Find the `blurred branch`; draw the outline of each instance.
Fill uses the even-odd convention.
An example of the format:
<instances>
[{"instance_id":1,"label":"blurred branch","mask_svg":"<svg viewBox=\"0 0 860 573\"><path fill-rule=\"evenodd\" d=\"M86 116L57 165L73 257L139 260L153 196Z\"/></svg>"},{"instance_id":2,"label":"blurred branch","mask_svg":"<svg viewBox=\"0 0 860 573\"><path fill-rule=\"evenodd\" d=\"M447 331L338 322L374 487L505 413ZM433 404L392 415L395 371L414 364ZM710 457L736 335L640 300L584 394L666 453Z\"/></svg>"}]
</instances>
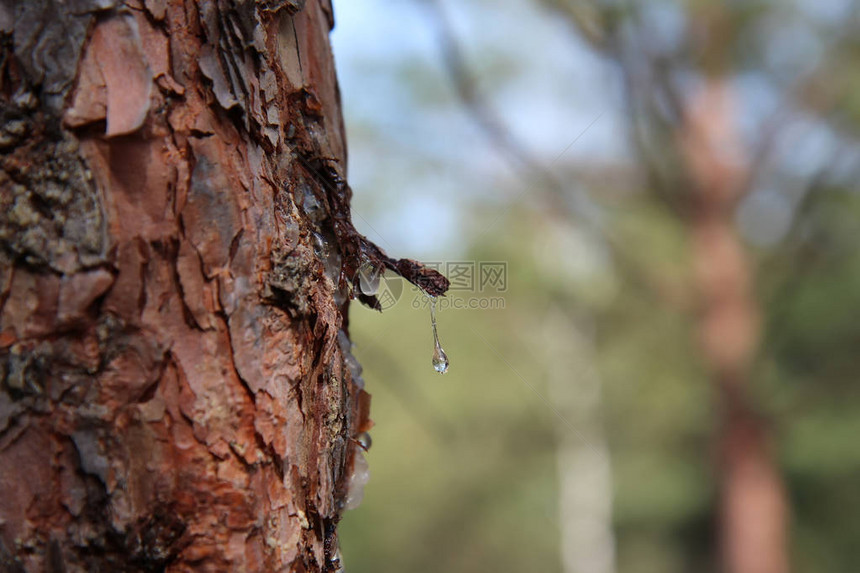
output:
<instances>
[{"instance_id":1,"label":"blurred branch","mask_svg":"<svg viewBox=\"0 0 860 573\"><path fill-rule=\"evenodd\" d=\"M805 192L795 211L790 228L786 231L787 243L780 250L780 254L788 254L790 264L786 265L787 261L775 254L759 263L764 276L778 276L780 268L787 268L785 276L777 280L778 287L770 295L772 311L763 330L765 336L763 343L771 351L780 344L784 336L789 330L785 325L793 309L790 302L811 274L821 262L821 245L817 234L802 234L799 230L803 227L809 227L819 207L832 196L832 187L826 184L826 178L832 166L841 158L837 156L812 176ZM804 269L804 273L796 272L798 268Z\"/></svg>"},{"instance_id":2,"label":"blurred branch","mask_svg":"<svg viewBox=\"0 0 860 573\"><path fill-rule=\"evenodd\" d=\"M679 167L682 162L675 152L676 145L672 138L682 120L683 100L670 72L674 64L667 56L657 56L649 44L649 38L654 37L645 27L637 4L629 0L616 4L600 6L596 3L587 1L541 0L543 4L560 17L577 36L586 40L593 49L618 64L624 86L623 94L630 135L645 171L649 183L647 187L659 204L676 216L684 216L690 207L689 198L680 191L688 187L679 177L682 171ZM637 22L635 26L621 26L625 22ZM628 49L626 42L635 45L637 49Z\"/></svg>"},{"instance_id":3,"label":"blurred branch","mask_svg":"<svg viewBox=\"0 0 860 573\"><path fill-rule=\"evenodd\" d=\"M772 114L762 122L761 134L752 151L752 158L749 164L749 168L747 185L751 188L766 166L781 136L790 124L791 117L799 111L810 111L816 113L826 123L838 131L841 126L832 126L832 116L835 106L835 97L819 98L812 102L803 101L803 96L823 84L830 84L827 79L833 76L829 69L831 58L837 54L845 41L851 38L847 31L834 37L825 50L818 65L800 77L790 86L784 90L782 99ZM823 175L824 167L819 175Z\"/></svg>"},{"instance_id":4,"label":"blurred branch","mask_svg":"<svg viewBox=\"0 0 860 573\"><path fill-rule=\"evenodd\" d=\"M438 35L444 63L459 97L478 125L487 135L490 141L508 158L531 172L551 181L554 186L558 185L554 179L516 138L479 93L471 75L468 71L462 49L440 0L420 0L426 5L435 24L434 28Z\"/></svg>"},{"instance_id":5,"label":"blurred branch","mask_svg":"<svg viewBox=\"0 0 860 573\"><path fill-rule=\"evenodd\" d=\"M542 165L527 149L493 111L490 105L481 95L475 85L464 58L463 51L441 4L441 0L421 0L429 9L436 27L446 69L460 99L492 144L525 171L538 184L529 186L529 190L538 192L549 205L551 215L556 217L565 213L568 219L574 219L589 233L604 240L612 251L616 267L635 285L642 286L644 290L658 297L663 302L675 307L686 307L688 296L677 297L678 289L666 289L663 277L651 276L649 265L641 263L634 258L635 250L627 248L627 240L614 234L597 220L578 210L574 210L564 198L570 193L550 169ZM573 141L578 140L596 119Z\"/></svg>"},{"instance_id":6,"label":"blurred branch","mask_svg":"<svg viewBox=\"0 0 860 573\"><path fill-rule=\"evenodd\" d=\"M610 51L614 45L614 38L618 33L618 29L626 14L633 6L629 3L620 3L611 7L598 7L595 2L579 0L574 2L563 0L540 0L541 3L561 17L563 21L568 23L578 36L585 40L594 49L599 52Z\"/></svg>"},{"instance_id":7,"label":"blurred branch","mask_svg":"<svg viewBox=\"0 0 860 573\"><path fill-rule=\"evenodd\" d=\"M681 121L681 99L670 79L668 72L664 69L657 77L666 101L671 103L676 118L675 123L661 119L653 94L649 94L648 87L640 85L649 79L637 81L636 64L632 63L630 57L619 60L625 87L624 99L631 135L641 162L645 167L649 182L648 189L661 206L675 216L686 216L690 206L688 198L683 195L683 190L689 186L680 179L684 172L679 168L681 160L677 153L673 135ZM636 55L648 63L650 57L645 49ZM636 102L644 102L645 109L641 109L642 105ZM649 63L639 65L649 67Z\"/></svg>"}]
</instances>

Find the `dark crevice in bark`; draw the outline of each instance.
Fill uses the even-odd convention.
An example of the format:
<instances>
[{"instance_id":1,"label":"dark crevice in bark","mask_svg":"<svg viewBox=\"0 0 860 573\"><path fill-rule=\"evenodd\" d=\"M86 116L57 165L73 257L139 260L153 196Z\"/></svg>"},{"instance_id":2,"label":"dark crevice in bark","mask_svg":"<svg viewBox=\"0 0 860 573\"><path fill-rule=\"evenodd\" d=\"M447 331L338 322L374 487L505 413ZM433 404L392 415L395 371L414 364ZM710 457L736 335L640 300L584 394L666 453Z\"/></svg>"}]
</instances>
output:
<instances>
[{"instance_id":1,"label":"dark crevice in bark","mask_svg":"<svg viewBox=\"0 0 860 573\"><path fill-rule=\"evenodd\" d=\"M170 245L165 247L161 253L169 263L173 285L179 295L179 300L181 304L183 318L186 324L191 328L203 331L208 330L205 326L198 323L196 318L186 299L186 295L179 273L178 265L179 255L179 246L178 241L172 241ZM179 224L181 234L183 232L180 218ZM201 261L201 273L202 271L202 263ZM159 250L156 245L156 250Z\"/></svg>"}]
</instances>

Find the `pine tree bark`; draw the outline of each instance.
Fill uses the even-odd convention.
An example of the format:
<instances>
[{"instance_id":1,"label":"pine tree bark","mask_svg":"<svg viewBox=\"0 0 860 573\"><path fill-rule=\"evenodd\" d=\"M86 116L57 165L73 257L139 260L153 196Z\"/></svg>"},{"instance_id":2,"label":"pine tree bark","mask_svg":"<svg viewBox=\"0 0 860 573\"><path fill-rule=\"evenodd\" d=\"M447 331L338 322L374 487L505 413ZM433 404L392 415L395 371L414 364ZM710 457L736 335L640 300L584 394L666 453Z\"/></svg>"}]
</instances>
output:
<instances>
[{"instance_id":1,"label":"pine tree bark","mask_svg":"<svg viewBox=\"0 0 860 573\"><path fill-rule=\"evenodd\" d=\"M444 292L446 280L412 261L390 259L354 231L350 221L343 123L328 36L334 17L328 0L0 0L0 380L0 571L328 571L338 569L336 526L348 495L357 434L367 429L369 397L351 363L346 316L352 277L361 263L393 268L434 295Z\"/></svg>"}]
</instances>

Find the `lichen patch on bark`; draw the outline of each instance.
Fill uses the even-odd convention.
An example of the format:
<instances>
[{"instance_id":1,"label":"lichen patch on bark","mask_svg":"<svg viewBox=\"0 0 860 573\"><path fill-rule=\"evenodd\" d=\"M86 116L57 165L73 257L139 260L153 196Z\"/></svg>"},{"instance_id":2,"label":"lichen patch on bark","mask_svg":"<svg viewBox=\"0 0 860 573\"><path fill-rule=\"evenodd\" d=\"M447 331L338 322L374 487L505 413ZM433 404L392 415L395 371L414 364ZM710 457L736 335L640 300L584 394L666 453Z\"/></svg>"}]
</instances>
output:
<instances>
[{"instance_id":1,"label":"lichen patch on bark","mask_svg":"<svg viewBox=\"0 0 860 573\"><path fill-rule=\"evenodd\" d=\"M14 103L0 100L0 189L0 245L11 259L35 267L50 267L54 272L69 273L106 262L107 239L102 205L90 171L80 156L78 140L61 131L57 121L42 113Z\"/></svg>"}]
</instances>

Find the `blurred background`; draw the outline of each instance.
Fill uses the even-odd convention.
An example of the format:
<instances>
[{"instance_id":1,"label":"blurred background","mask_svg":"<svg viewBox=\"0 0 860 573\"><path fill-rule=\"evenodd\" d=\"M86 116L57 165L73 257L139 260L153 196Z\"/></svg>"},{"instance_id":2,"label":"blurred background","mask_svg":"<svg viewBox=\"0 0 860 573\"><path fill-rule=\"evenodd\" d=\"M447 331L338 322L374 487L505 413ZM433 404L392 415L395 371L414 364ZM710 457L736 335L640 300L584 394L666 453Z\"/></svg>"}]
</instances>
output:
<instances>
[{"instance_id":1,"label":"blurred background","mask_svg":"<svg viewBox=\"0 0 860 573\"><path fill-rule=\"evenodd\" d=\"M355 225L391 255L435 263L454 283L438 312L439 336L452 364L444 377L434 371L429 309L416 292L393 276L383 281L383 314L352 304L350 330L372 402L373 444L367 455L371 476L360 508L347 512L339 530L347 572L706 572L755 573L856 571L860 558L860 188L860 5L844 0L673 1L595 0L335 0L334 46L348 131Z\"/></svg>"}]
</instances>

